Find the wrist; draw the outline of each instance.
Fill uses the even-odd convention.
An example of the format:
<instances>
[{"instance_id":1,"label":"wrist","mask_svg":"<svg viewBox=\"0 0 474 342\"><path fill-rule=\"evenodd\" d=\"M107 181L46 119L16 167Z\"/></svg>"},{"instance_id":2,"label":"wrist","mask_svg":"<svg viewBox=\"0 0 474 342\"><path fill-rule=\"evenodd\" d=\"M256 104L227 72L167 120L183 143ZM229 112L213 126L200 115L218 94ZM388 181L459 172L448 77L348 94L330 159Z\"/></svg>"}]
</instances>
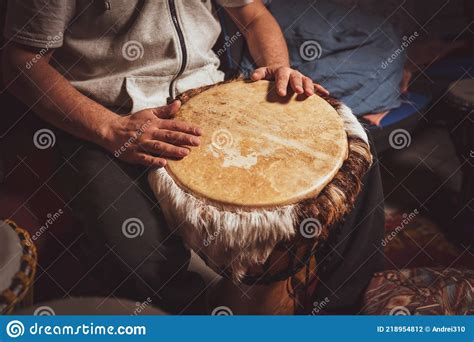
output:
<instances>
[{"instance_id":1,"label":"wrist","mask_svg":"<svg viewBox=\"0 0 474 342\"><path fill-rule=\"evenodd\" d=\"M273 63L267 66L269 68L273 69L286 68L290 68L290 66L288 62L282 62L280 63Z\"/></svg>"},{"instance_id":2,"label":"wrist","mask_svg":"<svg viewBox=\"0 0 474 342\"><path fill-rule=\"evenodd\" d=\"M123 117L112 112L109 112L109 115L103 116L103 119L98 121L96 126L94 130L94 143L104 148L109 151L113 150L115 145L116 135L122 125Z\"/></svg>"}]
</instances>

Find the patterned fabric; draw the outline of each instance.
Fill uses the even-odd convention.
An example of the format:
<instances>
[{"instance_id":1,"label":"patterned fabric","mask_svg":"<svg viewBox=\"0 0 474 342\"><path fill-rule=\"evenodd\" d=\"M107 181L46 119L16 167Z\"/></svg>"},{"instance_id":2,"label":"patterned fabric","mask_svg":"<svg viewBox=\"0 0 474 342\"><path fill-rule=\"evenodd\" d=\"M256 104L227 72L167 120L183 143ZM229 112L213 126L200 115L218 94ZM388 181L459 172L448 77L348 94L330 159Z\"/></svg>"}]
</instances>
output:
<instances>
[{"instance_id":1,"label":"patterned fabric","mask_svg":"<svg viewBox=\"0 0 474 342\"><path fill-rule=\"evenodd\" d=\"M376 273L366 292L364 300L364 306L361 313L372 315L474 315L474 307L473 289L474 285L474 270L468 270L429 268L418 268L414 269L404 269L399 271L393 270Z\"/></svg>"},{"instance_id":2,"label":"patterned fabric","mask_svg":"<svg viewBox=\"0 0 474 342\"><path fill-rule=\"evenodd\" d=\"M386 263L385 270L398 269L411 269L420 267L439 268L473 269L474 261L473 255L466 249L461 246L457 246L445 237L443 230L447 229L439 226L438 224L416 210L403 212L393 208L385 208L385 238L380 242L384 249Z\"/></svg>"}]
</instances>

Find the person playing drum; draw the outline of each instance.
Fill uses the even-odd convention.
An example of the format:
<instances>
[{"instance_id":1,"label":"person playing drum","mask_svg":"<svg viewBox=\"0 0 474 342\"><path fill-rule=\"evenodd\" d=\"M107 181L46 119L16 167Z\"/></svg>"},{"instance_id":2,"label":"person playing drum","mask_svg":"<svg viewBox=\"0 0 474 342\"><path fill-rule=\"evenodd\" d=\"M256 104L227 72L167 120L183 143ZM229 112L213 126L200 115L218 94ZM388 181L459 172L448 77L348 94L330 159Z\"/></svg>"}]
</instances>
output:
<instances>
[{"instance_id":1,"label":"person playing drum","mask_svg":"<svg viewBox=\"0 0 474 342\"><path fill-rule=\"evenodd\" d=\"M199 146L201 131L199 127L170 119L179 111L180 103L174 99L186 90L216 83L224 80L216 54L211 50L221 31L219 23L213 14L211 1L131 1L75 0L55 1L33 0L9 0L5 33L7 45L3 52L3 71L8 90L34 110L37 115L55 128L59 147L67 161L57 169L71 195L70 205L85 231L84 260L93 272L103 279L105 295L122 296L138 300L152 296L154 303L171 313L192 312L205 288L199 276L186 271L190 253L179 238L168 230L146 181L147 169L166 166L168 159L184 159L189 153L189 146ZM328 311L350 311L355 307L373 272L377 271L381 261L376 244L382 235L380 180L376 166L366 174L365 184L353 211L337 230L327 246L327 260L321 268L320 285L316 296L331 297L326 307ZM218 0L240 28L258 67L251 76L252 80L273 79L279 96L286 96L289 87L298 94L313 95L315 90L328 94L325 89L289 66L288 51L280 28L261 1L243 0Z\"/></svg>"}]
</instances>

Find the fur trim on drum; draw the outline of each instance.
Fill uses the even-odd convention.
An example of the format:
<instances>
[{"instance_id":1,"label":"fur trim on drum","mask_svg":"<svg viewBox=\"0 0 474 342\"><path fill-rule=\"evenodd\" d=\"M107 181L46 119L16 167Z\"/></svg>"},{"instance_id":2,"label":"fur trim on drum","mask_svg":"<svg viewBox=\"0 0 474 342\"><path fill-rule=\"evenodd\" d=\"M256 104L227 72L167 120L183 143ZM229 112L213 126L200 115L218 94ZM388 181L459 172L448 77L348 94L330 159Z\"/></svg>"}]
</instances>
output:
<instances>
[{"instance_id":1,"label":"fur trim on drum","mask_svg":"<svg viewBox=\"0 0 474 342\"><path fill-rule=\"evenodd\" d=\"M348 138L348 157L335 177L317 196L297 204L270 208L244 209L212 202L184 191L167 172L165 168L153 170L149 175L149 182L171 229L181 235L188 246L205 259L206 263L214 270L229 273L235 281L242 281L251 265L264 263L278 243L295 238L308 238L304 231L304 223L312 224L309 238L315 241L325 239L332 224L340 220L352 207L361 188L362 178L372 163L372 159L366 133L349 108L338 101L328 97L322 97L334 107L343 119ZM181 95L180 100L184 103L190 98L216 85L195 89ZM219 265L215 265L215 260L219 260ZM319 230L312 236L314 229Z\"/></svg>"}]
</instances>

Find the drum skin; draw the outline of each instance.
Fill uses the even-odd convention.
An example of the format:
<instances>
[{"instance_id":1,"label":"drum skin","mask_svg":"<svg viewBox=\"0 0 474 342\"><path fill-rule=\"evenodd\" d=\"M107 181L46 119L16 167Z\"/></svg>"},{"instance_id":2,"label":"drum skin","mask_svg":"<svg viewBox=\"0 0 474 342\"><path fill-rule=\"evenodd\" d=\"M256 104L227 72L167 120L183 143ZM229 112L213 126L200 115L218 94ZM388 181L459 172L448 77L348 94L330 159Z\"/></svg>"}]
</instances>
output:
<instances>
[{"instance_id":1,"label":"drum skin","mask_svg":"<svg viewBox=\"0 0 474 342\"><path fill-rule=\"evenodd\" d=\"M275 93L274 83L266 81L254 82L237 81L220 85L195 96L185 103L177 115L175 119L198 125L204 132L201 145L192 149L190 155L179 161L169 161L167 169L174 179L187 191L210 201L237 206L241 208L269 207L291 204L316 196L336 174L347 156L347 139L342 120L334 108L318 95L306 98L292 93L283 99Z\"/></svg>"},{"instance_id":2,"label":"drum skin","mask_svg":"<svg viewBox=\"0 0 474 342\"><path fill-rule=\"evenodd\" d=\"M13 277L21 269L21 264L22 248L18 234L6 223L0 220L0 241L1 245L0 252L0 292L10 287Z\"/></svg>"}]
</instances>

